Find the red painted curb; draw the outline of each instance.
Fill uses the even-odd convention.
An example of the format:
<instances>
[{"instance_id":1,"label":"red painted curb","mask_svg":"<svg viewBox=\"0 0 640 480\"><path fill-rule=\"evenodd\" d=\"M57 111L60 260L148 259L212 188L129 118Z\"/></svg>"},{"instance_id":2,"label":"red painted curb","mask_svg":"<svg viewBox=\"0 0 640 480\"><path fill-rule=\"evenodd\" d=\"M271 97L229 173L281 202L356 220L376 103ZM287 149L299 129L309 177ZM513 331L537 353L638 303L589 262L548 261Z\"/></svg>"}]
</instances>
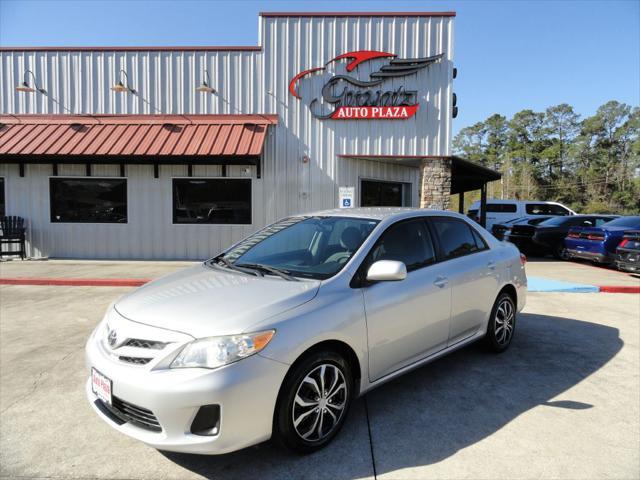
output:
<instances>
[{"instance_id":1,"label":"red painted curb","mask_svg":"<svg viewBox=\"0 0 640 480\"><path fill-rule=\"evenodd\" d=\"M640 294L640 286L599 286L600 292L603 293L635 293Z\"/></svg>"},{"instance_id":2,"label":"red painted curb","mask_svg":"<svg viewBox=\"0 0 640 480\"><path fill-rule=\"evenodd\" d=\"M112 279L56 278L0 278L0 284L5 285L28 285L51 286L95 286L118 287L137 287L149 282L149 279Z\"/></svg>"}]
</instances>

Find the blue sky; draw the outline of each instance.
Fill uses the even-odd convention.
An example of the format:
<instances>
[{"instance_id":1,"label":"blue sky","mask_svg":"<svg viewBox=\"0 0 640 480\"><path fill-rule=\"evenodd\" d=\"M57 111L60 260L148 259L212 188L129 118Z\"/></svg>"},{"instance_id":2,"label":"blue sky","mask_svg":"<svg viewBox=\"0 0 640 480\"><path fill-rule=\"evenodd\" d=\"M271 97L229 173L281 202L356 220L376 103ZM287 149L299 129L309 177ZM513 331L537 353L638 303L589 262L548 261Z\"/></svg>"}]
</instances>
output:
<instances>
[{"instance_id":1,"label":"blue sky","mask_svg":"<svg viewBox=\"0 0 640 480\"><path fill-rule=\"evenodd\" d=\"M524 108L542 110L551 105L567 102L584 116L593 114L599 105L613 99L636 106L640 104L640 1L431 1L261 1L240 0L230 1L151 1L125 0L62 1L0 0L0 42L1 46L158 45L257 45L258 11L275 11L359 11L456 11L455 32L455 62L460 73L454 84L460 112L453 125L456 131L496 113L509 116Z\"/></svg>"}]
</instances>

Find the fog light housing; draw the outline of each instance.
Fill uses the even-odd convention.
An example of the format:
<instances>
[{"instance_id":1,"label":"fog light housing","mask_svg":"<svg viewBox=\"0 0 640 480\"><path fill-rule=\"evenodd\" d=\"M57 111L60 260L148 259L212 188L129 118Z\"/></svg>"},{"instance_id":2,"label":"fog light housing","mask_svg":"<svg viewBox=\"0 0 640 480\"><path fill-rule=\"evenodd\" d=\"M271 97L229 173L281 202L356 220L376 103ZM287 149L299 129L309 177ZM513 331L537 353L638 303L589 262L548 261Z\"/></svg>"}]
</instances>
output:
<instances>
[{"instance_id":1,"label":"fog light housing","mask_svg":"<svg viewBox=\"0 0 640 480\"><path fill-rule=\"evenodd\" d=\"M190 431L195 435L208 436L214 436L219 433L220 425L220 406L216 404L212 405L207 405L201 406L192 423Z\"/></svg>"}]
</instances>

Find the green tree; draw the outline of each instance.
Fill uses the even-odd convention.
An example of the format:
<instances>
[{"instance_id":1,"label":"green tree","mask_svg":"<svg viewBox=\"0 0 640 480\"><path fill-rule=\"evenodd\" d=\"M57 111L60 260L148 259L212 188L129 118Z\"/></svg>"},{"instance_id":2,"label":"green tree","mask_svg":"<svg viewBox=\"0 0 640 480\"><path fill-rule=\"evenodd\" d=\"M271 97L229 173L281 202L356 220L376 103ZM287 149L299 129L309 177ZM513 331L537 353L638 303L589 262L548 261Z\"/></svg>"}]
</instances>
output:
<instances>
[{"instance_id":1,"label":"green tree","mask_svg":"<svg viewBox=\"0 0 640 480\"><path fill-rule=\"evenodd\" d=\"M551 161L551 170L555 164L562 174L568 151L567 146L572 143L580 130L579 117L570 105L564 103L547 108L545 112L545 125L553 141L553 149L549 157Z\"/></svg>"},{"instance_id":2,"label":"green tree","mask_svg":"<svg viewBox=\"0 0 640 480\"><path fill-rule=\"evenodd\" d=\"M640 109L612 100L601 106L594 115L581 120L579 115L568 103L548 107L544 113L528 109L518 112L509 119L497 113L483 121L461 130L454 140L454 151L475 162L502 171L502 183L489 186L489 195L499 191L504 198L555 200L564 203L581 212L640 213ZM474 192L466 197L477 197Z\"/></svg>"}]
</instances>

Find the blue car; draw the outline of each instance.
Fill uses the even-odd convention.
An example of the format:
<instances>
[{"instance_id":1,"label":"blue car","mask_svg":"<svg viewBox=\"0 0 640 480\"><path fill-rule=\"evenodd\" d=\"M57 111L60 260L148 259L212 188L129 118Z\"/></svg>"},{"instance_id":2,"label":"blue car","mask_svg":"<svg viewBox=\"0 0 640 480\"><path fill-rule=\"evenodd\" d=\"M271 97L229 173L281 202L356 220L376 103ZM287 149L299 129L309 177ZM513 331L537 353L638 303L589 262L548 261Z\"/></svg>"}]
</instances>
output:
<instances>
[{"instance_id":1,"label":"blue car","mask_svg":"<svg viewBox=\"0 0 640 480\"><path fill-rule=\"evenodd\" d=\"M584 259L599 263L608 264L613 263L616 257L616 248L621 241L625 232L631 230L640 229L640 216L624 216L608 222L600 227L590 227L572 228L568 234L564 241L567 257L574 258Z\"/></svg>"}]
</instances>

